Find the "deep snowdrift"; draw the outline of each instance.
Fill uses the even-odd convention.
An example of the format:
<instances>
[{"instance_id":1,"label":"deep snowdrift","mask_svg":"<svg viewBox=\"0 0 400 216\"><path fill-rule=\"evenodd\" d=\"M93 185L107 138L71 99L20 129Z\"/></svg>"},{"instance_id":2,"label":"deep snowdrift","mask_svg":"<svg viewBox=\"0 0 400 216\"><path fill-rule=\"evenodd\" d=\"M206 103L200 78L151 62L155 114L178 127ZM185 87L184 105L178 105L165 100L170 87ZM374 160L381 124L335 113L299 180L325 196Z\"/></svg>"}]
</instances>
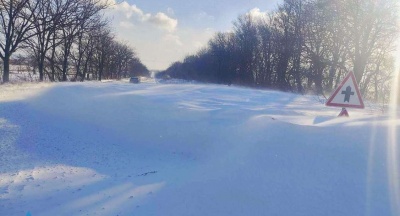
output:
<instances>
[{"instance_id":1,"label":"deep snowdrift","mask_svg":"<svg viewBox=\"0 0 400 216\"><path fill-rule=\"evenodd\" d=\"M27 211L34 215L190 215L292 215L397 215L400 192L398 174L400 152L394 135L400 132L398 118L385 116L369 106L364 110L349 110L351 118L335 118L341 108L327 108L318 97L224 86L195 84L166 84L144 83L137 85L122 82L88 83L0 85L0 215L26 215Z\"/></svg>"}]
</instances>

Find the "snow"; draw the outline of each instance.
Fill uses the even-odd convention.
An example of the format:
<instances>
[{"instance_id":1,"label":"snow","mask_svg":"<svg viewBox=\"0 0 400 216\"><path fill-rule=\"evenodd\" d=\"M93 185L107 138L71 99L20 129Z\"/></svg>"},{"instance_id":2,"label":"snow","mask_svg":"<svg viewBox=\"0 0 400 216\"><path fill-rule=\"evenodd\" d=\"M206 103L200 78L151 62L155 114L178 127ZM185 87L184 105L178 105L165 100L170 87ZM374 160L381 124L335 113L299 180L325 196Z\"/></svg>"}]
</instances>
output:
<instances>
[{"instance_id":1,"label":"snow","mask_svg":"<svg viewBox=\"0 0 400 216\"><path fill-rule=\"evenodd\" d=\"M126 81L0 85L0 215L68 215L228 215L350 215L399 215L400 192L399 183L400 152L396 136L400 131L400 122L398 116L388 116L371 104L364 110L349 109L350 118L335 118L341 108L326 107L320 97L227 86L186 83L157 83L148 79L140 84L131 84Z\"/></svg>"}]
</instances>

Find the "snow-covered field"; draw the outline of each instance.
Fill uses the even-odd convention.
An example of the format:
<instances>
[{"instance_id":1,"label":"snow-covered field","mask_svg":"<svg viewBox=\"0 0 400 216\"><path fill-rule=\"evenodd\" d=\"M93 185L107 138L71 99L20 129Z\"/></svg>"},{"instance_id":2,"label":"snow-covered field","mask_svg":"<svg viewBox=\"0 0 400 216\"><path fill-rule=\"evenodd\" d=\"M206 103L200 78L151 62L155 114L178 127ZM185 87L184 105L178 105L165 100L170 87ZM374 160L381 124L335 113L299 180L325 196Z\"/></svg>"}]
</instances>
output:
<instances>
[{"instance_id":1,"label":"snow-covered field","mask_svg":"<svg viewBox=\"0 0 400 216\"><path fill-rule=\"evenodd\" d=\"M338 216L378 216L400 215L399 160L400 156L399 143L395 136L400 132L400 121L397 115L391 117L369 106L364 110L349 110L351 118L335 118L341 109L325 107L319 97L225 86L197 84L160 84L147 82L139 84L121 82L57 83L0 85L0 216L30 215L34 216L75 215L102 215L233 216L237 215Z\"/></svg>"}]
</instances>

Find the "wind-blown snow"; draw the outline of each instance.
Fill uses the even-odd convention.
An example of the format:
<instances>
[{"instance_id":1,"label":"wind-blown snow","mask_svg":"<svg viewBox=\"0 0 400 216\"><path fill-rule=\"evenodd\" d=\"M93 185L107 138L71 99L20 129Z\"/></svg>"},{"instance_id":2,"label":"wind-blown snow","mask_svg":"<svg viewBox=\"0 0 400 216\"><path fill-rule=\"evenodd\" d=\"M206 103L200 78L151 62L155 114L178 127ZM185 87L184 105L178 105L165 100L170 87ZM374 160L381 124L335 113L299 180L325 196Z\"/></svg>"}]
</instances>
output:
<instances>
[{"instance_id":1,"label":"wind-blown snow","mask_svg":"<svg viewBox=\"0 0 400 216\"><path fill-rule=\"evenodd\" d=\"M197 84L163 84L151 83L131 84L124 82L88 82L84 83L36 84L0 85L0 215L26 215L29 211L32 216L59 215L215 215L219 216L248 215L349 215L397 215L395 203L400 193L392 182L399 183L398 174L392 167L400 167L398 144L388 136L388 131L394 128L399 133L399 119L392 119L369 106L364 110L349 109L350 118L335 118L341 109L325 107L322 100L318 97L226 86Z\"/></svg>"}]
</instances>

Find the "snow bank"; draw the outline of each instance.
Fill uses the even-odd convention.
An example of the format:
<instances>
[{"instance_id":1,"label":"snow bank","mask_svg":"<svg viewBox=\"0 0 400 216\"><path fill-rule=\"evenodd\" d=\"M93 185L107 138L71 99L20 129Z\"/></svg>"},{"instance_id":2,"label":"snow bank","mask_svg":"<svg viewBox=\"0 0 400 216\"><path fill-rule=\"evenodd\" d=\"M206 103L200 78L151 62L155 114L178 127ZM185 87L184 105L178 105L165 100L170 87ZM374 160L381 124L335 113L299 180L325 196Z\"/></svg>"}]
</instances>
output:
<instances>
[{"instance_id":1,"label":"snow bank","mask_svg":"<svg viewBox=\"0 0 400 216\"><path fill-rule=\"evenodd\" d=\"M136 84L113 82L98 82L0 86L0 215L23 215L29 212L34 215L262 215L397 215L396 208L400 196L398 172L400 154L397 141L393 134L398 134L400 122L397 118L382 115L374 110L349 110L351 118L335 118L341 109L325 107L316 97L225 86L182 83L178 84L158 84L151 82Z\"/></svg>"}]
</instances>

